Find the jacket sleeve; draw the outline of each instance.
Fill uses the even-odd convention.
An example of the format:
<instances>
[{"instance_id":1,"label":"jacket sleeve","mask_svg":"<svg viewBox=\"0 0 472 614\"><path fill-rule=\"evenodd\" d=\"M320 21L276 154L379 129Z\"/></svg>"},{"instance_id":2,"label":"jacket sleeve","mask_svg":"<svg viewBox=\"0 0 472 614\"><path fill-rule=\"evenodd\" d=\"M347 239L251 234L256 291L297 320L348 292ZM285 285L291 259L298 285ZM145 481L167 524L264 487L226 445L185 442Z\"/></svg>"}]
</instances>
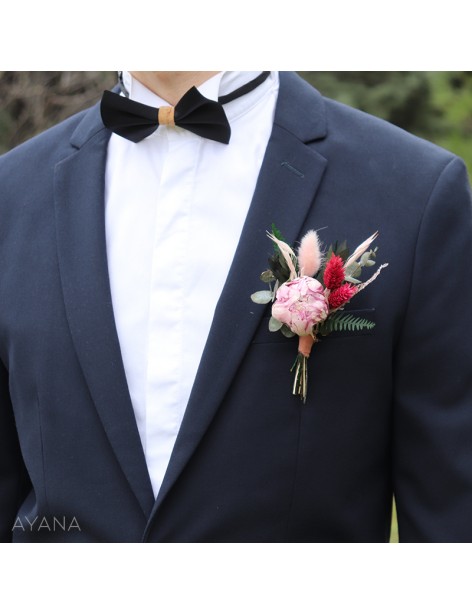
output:
<instances>
[{"instance_id":1,"label":"jacket sleeve","mask_svg":"<svg viewBox=\"0 0 472 614\"><path fill-rule=\"evenodd\" d=\"M438 179L426 206L418 235L407 310L394 361L395 384L393 414L393 482L398 514L400 542L472 542L472 208L470 188L465 167L461 160L454 157L444 169Z\"/></svg>"},{"instance_id":2,"label":"jacket sleeve","mask_svg":"<svg viewBox=\"0 0 472 614\"><path fill-rule=\"evenodd\" d=\"M27 493L29 482L26 470L21 455L8 388L8 373L0 362L0 542L10 542L12 538L12 530L19 507Z\"/></svg>"}]
</instances>

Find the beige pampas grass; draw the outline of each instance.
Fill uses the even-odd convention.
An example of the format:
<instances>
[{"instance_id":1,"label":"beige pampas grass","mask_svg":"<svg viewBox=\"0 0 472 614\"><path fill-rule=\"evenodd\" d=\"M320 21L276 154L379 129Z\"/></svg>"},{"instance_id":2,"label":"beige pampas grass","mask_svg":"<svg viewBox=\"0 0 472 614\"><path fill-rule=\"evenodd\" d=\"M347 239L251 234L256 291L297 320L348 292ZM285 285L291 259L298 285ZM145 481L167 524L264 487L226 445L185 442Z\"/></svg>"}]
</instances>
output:
<instances>
[{"instance_id":1,"label":"beige pampas grass","mask_svg":"<svg viewBox=\"0 0 472 614\"><path fill-rule=\"evenodd\" d=\"M319 239L316 231L310 229L304 236L301 241L298 251L298 262L301 277L304 275L312 277L318 272L321 266L322 258Z\"/></svg>"},{"instance_id":2,"label":"beige pampas grass","mask_svg":"<svg viewBox=\"0 0 472 614\"><path fill-rule=\"evenodd\" d=\"M295 254L288 244L278 239L272 234L268 232L267 234L270 239L277 245L286 262L290 272L290 280L294 280L297 276L295 268L293 261L297 259Z\"/></svg>"},{"instance_id":3,"label":"beige pampas grass","mask_svg":"<svg viewBox=\"0 0 472 614\"><path fill-rule=\"evenodd\" d=\"M365 253L370 246L373 241L377 238L379 233L376 232L366 240L355 249L353 253L348 259L345 263L345 269L346 269Z\"/></svg>"}]
</instances>

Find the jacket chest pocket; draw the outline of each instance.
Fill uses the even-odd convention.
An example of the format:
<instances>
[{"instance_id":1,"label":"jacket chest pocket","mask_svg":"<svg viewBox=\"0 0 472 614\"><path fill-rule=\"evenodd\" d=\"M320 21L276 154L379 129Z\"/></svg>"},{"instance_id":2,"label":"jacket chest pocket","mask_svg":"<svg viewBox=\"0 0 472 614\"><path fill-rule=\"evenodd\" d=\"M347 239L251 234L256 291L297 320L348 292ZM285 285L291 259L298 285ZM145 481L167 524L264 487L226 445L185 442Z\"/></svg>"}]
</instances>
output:
<instances>
[{"instance_id":1,"label":"jacket chest pocket","mask_svg":"<svg viewBox=\"0 0 472 614\"><path fill-rule=\"evenodd\" d=\"M348 322L337 330L324 337L320 335L320 340L325 341L338 338L370 336L375 335L376 313L375 307L355 310L345 310L343 313L347 316L351 316ZM292 346L297 345L295 338L286 338L280 331L274 332L270 332L268 327L270 316L265 316L255 334L252 341L253 344L268 343L284 343ZM363 322L370 322L375 326L363 326Z\"/></svg>"}]
</instances>

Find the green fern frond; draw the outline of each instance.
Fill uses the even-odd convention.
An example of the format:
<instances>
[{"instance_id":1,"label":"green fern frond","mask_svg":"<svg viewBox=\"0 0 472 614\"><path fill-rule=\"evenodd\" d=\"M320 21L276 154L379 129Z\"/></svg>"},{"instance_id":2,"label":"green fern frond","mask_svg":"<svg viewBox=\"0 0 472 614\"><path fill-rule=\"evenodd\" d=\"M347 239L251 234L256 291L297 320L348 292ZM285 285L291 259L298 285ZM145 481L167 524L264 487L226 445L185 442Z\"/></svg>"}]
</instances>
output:
<instances>
[{"instance_id":1,"label":"green fern frond","mask_svg":"<svg viewBox=\"0 0 472 614\"><path fill-rule=\"evenodd\" d=\"M341 312L336 312L329 317L321 324L318 333L325 336L333 332L340 332L370 330L375 327L375 323L366 319L358 317L352 314L348 314Z\"/></svg>"}]
</instances>

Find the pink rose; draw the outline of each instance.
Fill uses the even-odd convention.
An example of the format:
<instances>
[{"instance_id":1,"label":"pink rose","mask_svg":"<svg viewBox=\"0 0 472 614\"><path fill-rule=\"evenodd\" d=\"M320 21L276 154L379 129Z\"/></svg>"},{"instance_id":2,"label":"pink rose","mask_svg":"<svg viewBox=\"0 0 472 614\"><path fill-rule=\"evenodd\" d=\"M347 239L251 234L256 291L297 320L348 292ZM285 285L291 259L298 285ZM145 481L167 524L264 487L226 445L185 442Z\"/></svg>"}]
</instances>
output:
<instances>
[{"instance_id":1,"label":"pink rose","mask_svg":"<svg viewBox=\"0 0 472 614\"><path fill-rule=\"evenodd\" d=\"M276 299L272 307L272 316L279 321L287 325L291 331L300 336L311 335L315 325L327 318L329 307L327 301L324 295L324 289L321 283L311 277L303 276L283 284L278 290L276 294Z\"/></svg>"}]
</instances>

